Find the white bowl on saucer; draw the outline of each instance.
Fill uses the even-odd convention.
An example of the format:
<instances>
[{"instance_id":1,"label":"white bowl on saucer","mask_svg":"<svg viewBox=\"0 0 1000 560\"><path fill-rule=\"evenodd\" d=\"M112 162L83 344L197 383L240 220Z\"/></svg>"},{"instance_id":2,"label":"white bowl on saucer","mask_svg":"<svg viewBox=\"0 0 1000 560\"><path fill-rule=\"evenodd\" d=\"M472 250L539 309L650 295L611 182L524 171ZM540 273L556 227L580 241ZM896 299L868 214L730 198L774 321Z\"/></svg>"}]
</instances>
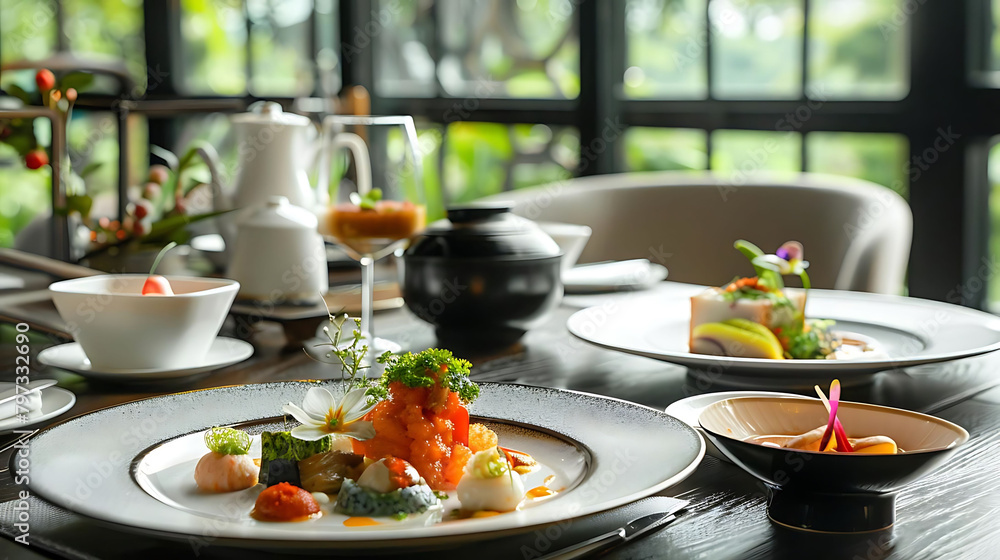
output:
<instances>
[{"instance_id":1,"label":"white bowl on saucer","mask_svg":"<svg viewBox=\"0 0 1000 560\"><path fill-rule=\"evenodd\" d=\"M239 283L232 280L179 277L168 277L175 296L143 296L140 291L148 275L101 275L52 283L49 289L56 307L69 330L82 347L92 365L99 369L151 369L195 367L204 359L215 339L239 289Z\"/></svg>"},{"instance_id":2,"label":"white bowl on saucer","mask_svg":"<svg viewBox=\"0 0 1000 560\"><path fill-rule=\"evenodd\" d=\"M555 241L563 253L561 264L562 273L572 269L575 265L592 234L592 230L589 226L555 222L537 222L538 226Z\"/></svg>"}]
</instances>

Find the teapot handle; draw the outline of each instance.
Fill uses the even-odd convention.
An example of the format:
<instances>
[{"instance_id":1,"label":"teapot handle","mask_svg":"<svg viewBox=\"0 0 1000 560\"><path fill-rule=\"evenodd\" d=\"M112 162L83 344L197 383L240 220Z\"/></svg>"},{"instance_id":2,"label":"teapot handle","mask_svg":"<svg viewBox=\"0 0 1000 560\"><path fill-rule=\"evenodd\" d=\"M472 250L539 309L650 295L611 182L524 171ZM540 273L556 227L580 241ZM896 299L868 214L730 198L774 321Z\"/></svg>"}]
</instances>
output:
<instances>
[{"instance_id":1,"label":"teapot handle","mask_svg":"<svg viewBox=\"0 0 1000 560\"><path fill-rule=\"evenodd\" d=\"M370 158L367 145L363 139L356 134L348 132L333 132L333 124L328 118L323 125L323 157L320 158L321 166L318 177L317 196L320 205L324 206L329 204L329 174L330 156L337 150L345 148L352 152L356 168L358 193L363 196L372 189L372 176Z\"/></svg>"},{"instance_id":2,"label":"teapot handle","mask_svg":"<svg viewBox=\"0 0 1000 560\"><path fill-rule=\"evenodd\" d=\"M195 149L197 154L203 161L206 165L210 174L210 190L212 194L212 209L217 212L229 209L224 199L225 195L223 191L222 178L220 173L221 163L220 157L214 147L207 143L199 143Z\"/></svg>"}]
</instances>

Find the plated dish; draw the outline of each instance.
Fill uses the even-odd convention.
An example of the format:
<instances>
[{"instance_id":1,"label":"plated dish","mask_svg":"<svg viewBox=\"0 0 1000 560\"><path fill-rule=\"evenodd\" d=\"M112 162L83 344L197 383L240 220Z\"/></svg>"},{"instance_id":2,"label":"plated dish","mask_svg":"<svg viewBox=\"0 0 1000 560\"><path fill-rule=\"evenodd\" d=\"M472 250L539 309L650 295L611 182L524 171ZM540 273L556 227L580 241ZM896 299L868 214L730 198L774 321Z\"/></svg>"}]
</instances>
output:
<instances>
[{"instance_id":1,"label":"plated dish","mask_svg":"<svg viewBox=\"0 0 1000 560\"><path fill-rule=\"evenodd\" d=\"M724 287L709 289L691 298L691 314L689 338L689 348L692 353L723 356L783 360L828 360L875 359L887 357L877 340L863 335L836 330L836 321L819 318L807 318L806 311L810 283L802 244L794 241L786 242L773 254L766 254L759 248L746 240L738 240L734 245L750 262L757 275L750 277L738 277ZM801 289L785 288L784 275L798 276L803 284Z\"/></svg>"},{"instance_id":2,"label":"plated dish","mask_svg":"<svg viewBox=\"0 0 1000 560\"><path fill-rule=\"evenodd\" d=\"M944 464L969 438L968 432L956 424L931 416L894 408L860 403L836 402L836 388L832 388L829 402L805 397L745 397L728 399L712 404L701 413L699 422L711 440L731 461L765 483L769 493L768 514L774 522L794 528L824 532L857 532L883 529L894 523L896 492ZM844 452L848 445L854 446L877 435L893 443L891 449L884 440L854 452ZM787 445L796 440L811 440L804 446ZM824 427L819 437L813 439L812 432L818 426ZM833 450L823 440L837 442Z\"/></svg>"},{"instance_id":3,"label":"plated dish","mask_svg":"<svg viewBox=\"0 0 1000 560\"><path fill-rule=\"evenodd\" d=\"M392 408L408 402L407 434L424 420L444 418L406 398L405 379L415 381L413 365L429 357L400 358L393 370L400 378L380 384L386 407L345 396L358 389L347 382L288 382L213 389L148 399L83 416L43 432L32 441L32 491L57 504L83 514L136 529L186 539L212 536L234 545L296 547L329 546L387 547L479 538L485 533L515 532L616 507L667 488L692 472L704 453L704 443L692 429L666 414L627 402L578 393L514 385L482 384L469 404L469 446L456 440L456 426L462 426L459 404L475 390L454 376L447 392L425 386L419 392L429 399L434 392L445 395L448 420L399 449L401 416ZM341 432L325 434L328 417L316 418L317 405L331 404L321 392L329 392L341 413L337 425L368 439L343 438ZM297 504L300 521L262 521L276 514L275 502ZM200 490L195 474L201 460L224 464L204 467L201 480L206 486L223 481L229 493ZM109 456L119 457L94 488L86 482L92 470ZM536 462L522 474L511 449ZM138 424L145 427L126 439L106 438L103 433L125 433ZM631 427L642 424L659 435L652 443ZM405 517L395 507L404 502L414 507ZM460 361L448 365L465 378ZM297 426L292 414L281 415L283 408L306 422ZM329 501L311 494L302 485L327 496ZM252 482L253 473L264 482L237 489ZM628 477L616 474L626 461ZM250 467L260 457L262 473ZM63 452L70 441L78 453ZM494 433L501 449L494 446L489 433ZM309 493L318 510L301 493ZM232 470L223 463L239 464Z\"/></svg>"},{"instance_id":4,"label":"plated dish","mask_svg":"<svg viewBox=\"0 0 1000 560\"><path fill-rule=\"evenodd\" d=\"M401 240L409 238L424 227L426 220L426 207L421 204L415 204L409 201L382 200L382 189L375 188L362 195L352 193L350 202L339 203L332 206L328 214L328 230L338 241L358 255L381 254Z\"/></svg>"},{"instance_id":5,"label":"plated dish","mask_svg":"<svg viewBox=\"0 0 1000 560\"><path fill-rule=\"evenodd\" d=\"M674 363L719 375L758 379L767 378L776 382L803 379L827 383L835 376L846 382L851 377L885 370L946 361L983 354L1000 349L1000 317L959 306L915 298L853 292L811 289L808 298L809 315L835 321L836 329L877 340L884 354L876 356L862 356L848 360L804 359L776 359L723 356L693 353L689 348L691 313L691 297L704 293L705 287L693 286L670 286L667 295L658 291L634 296L630 299L581 310L570 317L567 324L570 332L579 338L602 347Z\"/></svg>"}]
</instances>

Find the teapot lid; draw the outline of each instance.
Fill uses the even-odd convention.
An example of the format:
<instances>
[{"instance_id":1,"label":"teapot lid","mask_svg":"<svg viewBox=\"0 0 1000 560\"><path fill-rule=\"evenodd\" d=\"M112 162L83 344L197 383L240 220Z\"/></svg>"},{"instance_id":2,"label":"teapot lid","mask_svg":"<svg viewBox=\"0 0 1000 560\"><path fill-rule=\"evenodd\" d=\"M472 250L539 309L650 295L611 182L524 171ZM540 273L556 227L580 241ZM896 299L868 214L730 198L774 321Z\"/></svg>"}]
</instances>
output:
<instances>
[{"instance_id":1,"label":"teapot lid","mask_svg":"<svg viewBox=\"0 0 1000 560\"><path fill-rule=\"evenodd\" d=\"M304 208L291 204L285 196L270 196L265 204L257 208L238 223L239 228L259 228L316 230L318 223L318 219L316 215Z\"/></svg>"},{"instance_id":2,"label":"teapot lid","mask_svg":"<svg viewBox=\"0 0 1000 560\"><path fill-rule=\"evenodd\" d=\"M294 126L306 126L311 124L310 119L305 116L284 111L279 103L268 101L259 101L250 105L246 112L237 114L231 117L231 122L242 124L266 124Z\"/></svg>"},{"instance_id":3,"label":"teapot lid","mask_svg":"<svg viewBox=\"0 0 1000 560\"><path fill-rule=\"evenodd\" d=\"M557 257L561 255L560 247L536 223L512 213L513 204L505 202L493 203L477 203L447 208L447 218L431 224L415 238L406 252L406 257L438 257L468 259L485 258L520 260Z\"/></svg>"}]
</instances>

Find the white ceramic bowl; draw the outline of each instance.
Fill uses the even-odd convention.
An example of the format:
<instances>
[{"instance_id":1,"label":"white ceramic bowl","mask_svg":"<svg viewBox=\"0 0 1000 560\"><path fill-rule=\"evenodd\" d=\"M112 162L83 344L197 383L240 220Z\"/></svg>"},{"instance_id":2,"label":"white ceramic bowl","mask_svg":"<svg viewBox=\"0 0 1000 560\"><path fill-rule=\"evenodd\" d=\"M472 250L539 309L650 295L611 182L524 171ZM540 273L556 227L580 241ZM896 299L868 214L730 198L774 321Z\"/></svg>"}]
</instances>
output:
<instances>
[{"instance_id":1,"label":"white ceramic bowl","mask_svg":"<svg viewBox=\"0 0 1000 560\"><path fill-rule=\"evenodd\" d=\"M765 446L743 441L752 435L801 434L826 423L828 415L821 400L802 397L740 397L719 401L706 407L699 416L700 425L715 445L734 463L765 483L769 493L768 514L772 520L793 528L825 532L858 532L884 529L894 522L896 493L902 488L944 464L969 437L968 432L959 426L940 418L900 409L861 403L841 402L837 414L849 437L890 436L905 453L895 454L826 453Z\"/></svg>"},{"instance_id":2,"label":"white ceramic bowl","mask_svg":"<svg viewBox=\"0 0 1000 560\"><path fill-rule=\"evenodd\" d=\"M564 272L574 267L592 234L592 230L589 226L555 222L537 222L538 226L556 242L563 254L560 269Z\"/></svg>"},{"instance_id":3,"label":"white ceramic bowl","mask_svg":"<svg viewBox=\"0 0 1000 560\"><path fill-rule=\"evenodd\" d=\"M217 335L239 289L239 283L228 279L209 279L178 277L168 277L175 296L142 296L141 289L147 275L101 275L52 283L49 289L56 307L69 330L80 344L94 369L145 369L180 368L197 366L204 358Z\"/></svg>"}]
</instances>

